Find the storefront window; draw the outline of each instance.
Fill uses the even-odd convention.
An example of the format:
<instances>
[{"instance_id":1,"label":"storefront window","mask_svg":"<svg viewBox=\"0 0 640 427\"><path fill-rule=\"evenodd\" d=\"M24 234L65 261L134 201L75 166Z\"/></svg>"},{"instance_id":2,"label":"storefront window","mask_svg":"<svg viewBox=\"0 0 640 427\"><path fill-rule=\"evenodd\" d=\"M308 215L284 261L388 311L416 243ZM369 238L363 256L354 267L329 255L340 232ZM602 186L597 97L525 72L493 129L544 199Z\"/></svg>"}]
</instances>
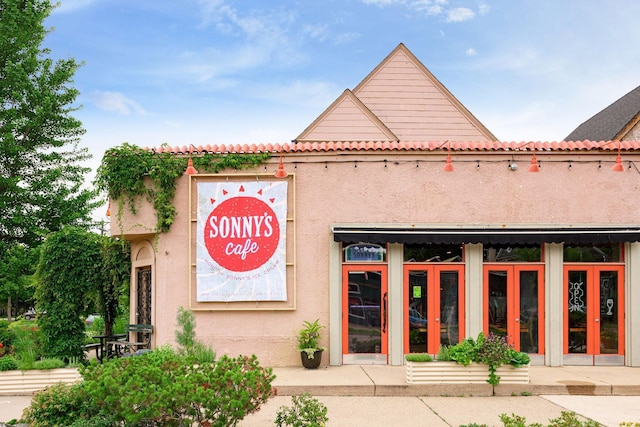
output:
<instances>
[{"instance_id":1,"label":"storefront window","mask_svg":"<svg viewBox=\"0 0 640 427\"><path fill-rule=\"evenodd\" d=\"M415 244L404 244L404 262L463 262L463 247L458 245L431 245L427 244L421 245Z\"/></svg>"},{"instance_id":2,"label":"storefront window","mask_svg":"<svg viewBox=\"0 0 640 427\"><path fill-rule=\"evenodd\" d=\"M541 247L510 246L504 245L496 245L492 246L485 246L483 250L483 262L542 262L542 255Z\"/></svg>"},{"instance_id":3,"label":"storefront window","mask_svg":"<svg viewBox=\"0 0 640 427\"><path fill-rule=\"evenodd\" d=\"M600 262L604 263L609 262L622 262L622 255L621 246L618 244L610 244L612 245L564 246L563 256L564 262L584 262L593 263Z\"/></svg>"}]
</instances>

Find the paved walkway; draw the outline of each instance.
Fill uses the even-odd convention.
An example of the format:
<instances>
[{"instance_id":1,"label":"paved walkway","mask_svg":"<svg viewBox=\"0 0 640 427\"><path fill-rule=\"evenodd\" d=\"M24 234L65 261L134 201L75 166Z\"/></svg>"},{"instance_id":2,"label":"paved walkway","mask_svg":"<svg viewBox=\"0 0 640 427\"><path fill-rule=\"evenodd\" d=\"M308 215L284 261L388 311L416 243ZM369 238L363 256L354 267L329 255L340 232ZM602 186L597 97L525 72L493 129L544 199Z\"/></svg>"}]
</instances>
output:
<instances>
[{"instance_id":1,"label":"paved walkway","mask_svg":"<svg viewBox=\"0 0 640 427\"><path fill-rule=\"evenodd\" d=\"M640 368L618 367L531 367L531 382L524 385L498 385L493 396L491 385L407 385L405 379L405 367L363 365L357 366L323 367L313 371L295 367L273 369L277 377L273 384L278 394L263 406L259 412L249 415L240 425L244 427L260 427L272 425L277 411L282 405L292 405L289 396L306 392L315 396L328 407L329 426L347 427L369 425L394 427L398 426L457 427L464 424L485 423L490 426L503 426L498 417L501 413L523 415L529 423L538 422L546 425L550 419L560 416L562 411L574 411L583 419L590 418L608 427L617 427L623 422L640 422ZM20 417L23 408L29 405L30 396L0 396L0 422Z\"/></svg>"}]
</instances>

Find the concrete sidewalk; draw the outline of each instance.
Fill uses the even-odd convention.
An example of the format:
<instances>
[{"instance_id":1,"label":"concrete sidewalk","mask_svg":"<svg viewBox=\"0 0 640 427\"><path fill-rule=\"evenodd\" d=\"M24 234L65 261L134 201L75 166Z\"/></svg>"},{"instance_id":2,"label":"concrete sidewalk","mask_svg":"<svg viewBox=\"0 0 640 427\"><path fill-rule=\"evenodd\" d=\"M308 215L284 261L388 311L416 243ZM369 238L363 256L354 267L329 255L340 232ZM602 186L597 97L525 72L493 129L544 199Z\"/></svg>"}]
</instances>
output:
<instances>
[{"instance_id":1,"label":"concrete sidewalk","mask_svg":"<svg viewBox=\"0 0 640 427\"><path fill-rule=\"evenodd\" d=\"M277 411L283 405L291 405L290 396L305 393L315 396L328 407L329 425L343 427L369 425L382 426L457 426L473 423L501 426L499 418L501 413L523 415L529 423L538 422L546 425L550 419L560 416L562 411L574 411L584 419L593 419L608 427L617 427L623 422L640 422L640 368L579 366L551 367L531 366L531 383L522 385L498 385L494 394L490 384L466 385L407 385L404 366L358 365L336 366L332 366L309 370L300 367L274 368L276 378L273 383L278 395L265 404L259 412L250 415L239 425L247 427L259 427L272 425ZM0 396L0 422L20 418L23 409L29 405L31 396Z\"/></svg>"},{"instance_id":2,"label":"concrete sidewalk","mask_svg":"<svg viewBox=\"0 0 640 427\"><path fill-rule=\"evenodd\" d=\"M315 396L493 396L493 387L489 384L449 384L415 385L406 384L405 366L367 365L345 365L343 366L325 366L313 371L300 367L274 368L276 378L273 384L279 395L293 395L307 392ZM640 396L640 368L592 366L570 366L558 367L530 366L530 384L507 384L495 386L495 395L502 396L525 395L561 395Z\"/></svg>"}]
</instances>

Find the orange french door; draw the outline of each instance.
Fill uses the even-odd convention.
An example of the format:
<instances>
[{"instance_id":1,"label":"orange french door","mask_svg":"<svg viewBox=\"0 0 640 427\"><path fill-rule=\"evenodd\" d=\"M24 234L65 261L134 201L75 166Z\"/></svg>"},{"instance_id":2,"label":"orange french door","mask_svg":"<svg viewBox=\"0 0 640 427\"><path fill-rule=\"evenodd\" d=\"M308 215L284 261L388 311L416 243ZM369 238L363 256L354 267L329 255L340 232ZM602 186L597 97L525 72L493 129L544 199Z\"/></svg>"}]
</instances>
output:
<instances>
[{"instance_id":1,"label":"orange french door","mask_svg":"<svg viewBox=\"0 0 640 427\"><path fill-rule=\"evenodd\" d=\"M343 363L387 363L388 347L388 298L387 265L343 265L342 275L343 287L343 336Z\"/></svg>"},{"instance_id":2,"label":"orange french door","mask_svg":"<svg viewBox=\"0 0 640 427\"><path fill-rule=\"evenodd\" d=\"M411 264L404 265L404 296L405 300L404 327L404 353L426 353L437 354L441 345L452 345L458 343L464 336L464 266L451 264L442 265L438 264Z\"/></svg>"},{"instance_id":3,"label":"orange french door","mask_svg":"<svg viewBox=\"0 0 640 427\"><path fill-rule=\"evenodd\" d=\"M485 334L494 333L506 336L509 343L513 345L516 350L534 354L544 354L544 265L520 264L507 264L503 263L485 264L483 285L484 329Z\"/></svg>"},{"instance_id":4,"label":"orange french door","mask_svg":"<svg viewBox=\"0 0 640 427\"><path fill-rule=\"evenodd\" d=\"M603 354L620 355L624 354L624 266L564 264L564 354L575 354L598 355Z\"/></svg>"}]
</instances>

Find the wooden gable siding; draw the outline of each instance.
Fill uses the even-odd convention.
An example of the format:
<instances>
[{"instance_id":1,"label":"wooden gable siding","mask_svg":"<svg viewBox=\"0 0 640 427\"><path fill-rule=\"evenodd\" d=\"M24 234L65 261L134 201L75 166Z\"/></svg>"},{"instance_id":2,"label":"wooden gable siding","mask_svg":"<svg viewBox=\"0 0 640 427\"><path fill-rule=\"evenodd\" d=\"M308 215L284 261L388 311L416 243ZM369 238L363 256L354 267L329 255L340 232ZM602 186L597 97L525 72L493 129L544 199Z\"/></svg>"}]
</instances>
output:
<instances>
[{"instance_id":1,"label":"wooden gable siding","mask_svg":"<svg viewBox=\"0 0 640 427\"><path fill-rule=\"evenodd\" d=\"M488 140L495 139L424 67L412 57L406 49L398 48L354 90L354 94L403 141L444 139L459 140Z\"/></svg>"},{"instance_id":2,"label":"wooden gable siding","mask_svg":"<svg viewBox=\"0 0 640 427\"><path fill-rule=\"evenodd\" d=\"M347 90L295 140L300 142L321 141L397 141L397 137L355 97L351 91Z\"/></svg>"},{"instance_id":3,"label":"wooden gable siding","mask_svg":"<svg viewBox=\"0 0 640 427\"><path fill-rule=\"evenodd\" d=\"M630 122L620 133L615 139L627 141L640 141L640 113L638 113Z\"/></svg>"}]
</instances>

